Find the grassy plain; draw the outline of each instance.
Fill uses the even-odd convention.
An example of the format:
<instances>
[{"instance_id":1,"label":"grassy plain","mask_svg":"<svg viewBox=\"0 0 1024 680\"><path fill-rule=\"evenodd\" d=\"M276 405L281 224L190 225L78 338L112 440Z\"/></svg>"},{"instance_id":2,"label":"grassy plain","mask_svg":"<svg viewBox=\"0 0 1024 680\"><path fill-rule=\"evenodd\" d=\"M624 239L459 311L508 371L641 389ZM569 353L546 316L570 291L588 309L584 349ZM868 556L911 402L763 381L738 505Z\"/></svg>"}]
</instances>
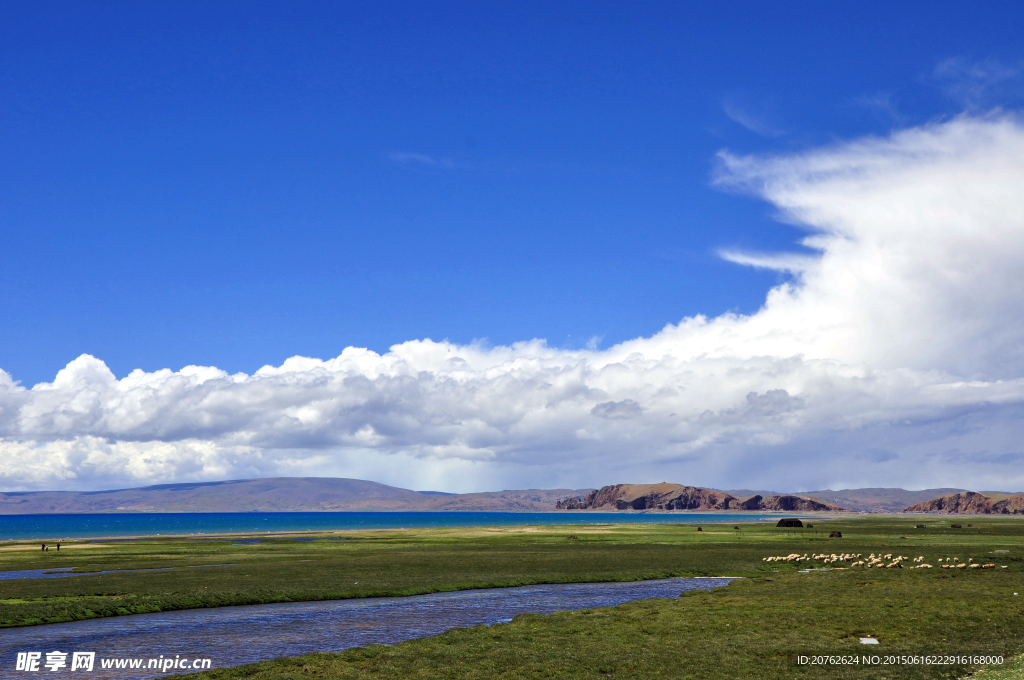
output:
<instances>
[{"instance_id":1,"label":"grassy plain","mask_svg":"<svg viewBox=\"0 0 1024 680\"><path fill-rule=\"evenodd\" d=\"M141 570L44 580L0 580L0 626L19 626L126 614L231 605L401 595L539 583L618 581L692 575L755 574L762 548L754 544L772 537L766 528L709 530L695 537L692 525L548 527L351 531L315 535L273 536L257 544L238 543L238 539L161 538L103 544L71 544L42 554L38 544L0 545L0 570L73 567L76 571Z\"/></svg>"},{"instance_id":2,"label":"grassy plain","mask_svg":"<svg viewBox=\"0 0 1024 680\"><path fill-rule=\"evenodd\" d=\"M281 536L258 544L189 539L158 539L44 553L0 547L0 570L75 566L81 569L176 568L46 580L0 581L0 624L9 626L137 612L235 604L422 593L462 588L697 575L748 576L727 587L677 598L641 601L612 608L519 617L507 624L458 630L422 640L270 662L202 674L203 679L362 678L930 678L963 677L980 669L970 664L817 666L797 664L800 655L1001 655L1007 658L1024 651L1024 596L1024 559L1024 519L996 517L958 518L964 529L952 529L948 517L844 517L806 529L785 530L763 525L704 525L702 533L691 525L629 525L440 530L340 532L321 537L346 540L293 541ZM924 556L935 569L850 569L799 574L795 565L762 562L764 556L839 551ZM948 556L1007 565L1006 569L952 571L937 568L937 559ZM1006 680L1022 673L1008 669L988 669L978 677ZM877 636L879 646L861 646L859 636ZM190 568L194 565L227 563L233 566ZM842 539L827 538L832 530L843 531Z\"/></svg>"}]
</instances>

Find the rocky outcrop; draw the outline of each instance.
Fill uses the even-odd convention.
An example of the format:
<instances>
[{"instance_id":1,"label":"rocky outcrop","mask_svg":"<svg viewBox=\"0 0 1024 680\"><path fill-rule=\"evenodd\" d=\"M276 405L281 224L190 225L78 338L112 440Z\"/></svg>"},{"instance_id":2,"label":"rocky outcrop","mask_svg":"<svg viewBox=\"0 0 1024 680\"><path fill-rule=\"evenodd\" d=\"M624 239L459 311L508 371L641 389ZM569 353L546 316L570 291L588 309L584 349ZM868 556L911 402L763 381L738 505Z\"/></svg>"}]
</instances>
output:
<instances>
[{"instance_id":1,"label":"rocky outcrop","mask_svg":"<svg viewBox=\"0 0 1024 680\"><path fill-rule=\"evenodd\" d=\"M950 514L1024 514L1024 494L987 494L967 491L966 492L950 494L927 501L906 507L904 512L934 512Z\"/></svg>"},{"instance_id":2,"label":"rocky outcrop","mask_svg":"<svg viewBox=\"0 0 1024 680\"><path fill-rule=\"evenodd\" d=\"M556 509L575 510L586 509L586 501L584 497L576 496L556 501Z\"/></svg>"},{"instance_id":3,"label":"rocky outcrop","mask_svg":"<svg viewBox=\"0 0 1024 680\"><path fill-rule=\"evenodd\" d=\"M779 495L762 499L759 503L758 509L762 510L807 512L812 511L834 511L843 509L840 507L812 497L803 497L792 495Z\"/></svg>"},{"instance_id":4,"label":"rocky outcrop","mask_svg":"<svg viewBox=\"0 0 1024 680\"><path fill-rule=\"evenodd\" d=\"M556 509L565 510L599 509L604 510L721 510L744 511L770 510L775 511L841 511L840 507L814 498L791 495L781 495L765 497L757 495L742 500L725 492L705 488L666 483L656 484L620 484L603 487L585 496L571 497L556 503Z\"/></svg>"}]
</instances>

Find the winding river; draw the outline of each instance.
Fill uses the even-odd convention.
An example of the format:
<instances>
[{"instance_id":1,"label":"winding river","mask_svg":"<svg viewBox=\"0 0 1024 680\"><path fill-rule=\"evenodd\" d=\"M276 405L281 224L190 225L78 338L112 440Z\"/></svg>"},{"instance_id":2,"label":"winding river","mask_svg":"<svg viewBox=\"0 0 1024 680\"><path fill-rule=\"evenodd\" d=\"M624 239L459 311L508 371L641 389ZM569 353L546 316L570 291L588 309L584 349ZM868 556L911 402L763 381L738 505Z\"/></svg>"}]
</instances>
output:
<instances>
[{"instance_id":1,"label":"winding river","mask_svg":"<svg viewBox=\"0 0 1024 680\"><path fill-rule=\"evenodd\" d=\"M81 678L89 680L152 678L186 671L172 669L164 673L146 669L149 659L184 659L209 658L214 669L281 657L340 650L375 643L389 644L436 634L455 628L503 623L522 613L542 613L619 605L629 601L657 597L676 597L685 591L728 585L729 578L679 578L625 583L559 584L465 591L396 598L373 598L230 607L145 614L3 630L0 634L0 679L35 676L15 670L18 652L41 652L40 676ZM93 672L71 671L72 652L96 652ZM101 668L103 659L142 659L142 670ZM67 652L66 667L52 673L42 666L49 651Z\"/></svg>"}]
</instances>

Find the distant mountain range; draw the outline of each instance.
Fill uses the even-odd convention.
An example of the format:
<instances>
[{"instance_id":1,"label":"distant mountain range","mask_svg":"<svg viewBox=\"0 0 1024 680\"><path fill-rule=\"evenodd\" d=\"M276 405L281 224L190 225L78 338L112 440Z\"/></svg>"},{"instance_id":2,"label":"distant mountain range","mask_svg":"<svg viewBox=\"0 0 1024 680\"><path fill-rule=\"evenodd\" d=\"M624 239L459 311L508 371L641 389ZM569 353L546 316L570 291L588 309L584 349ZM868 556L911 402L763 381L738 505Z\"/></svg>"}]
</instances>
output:
<instances>
[{"instance_id":1,"label":"distant mountain range","mask_svg":"<svg viewBox=\"0 0 1024 680\"><path fill-rule=\"evenodd\" d=\"M64 513L168 512L417 511L468 511L539 512L566 509L634 510L701 509L738 511L765 510L886 512L919 511L964 513L971 512L1024 512L1024 495L995 492L976 493L958 489L932 489L913 491L891 488L876 488L814 491L790 494L764 490L736 490L726 491L673 484L622 484L596 489L511 490L463 494L409 490L368 481L338 478L271 478L214 482L158 485L131 489L85 492L68 491L0 492L0 515Z\"/></svg>"},{"instance_id":2,"label":"distant mountain range","mask_svg":"<svg viewBox=\"0 0 1024 680\"><path fill-rule=\"evenodd\" d=\"M463 494L413 491L368 481L338 478L269 478L263 479L160 485L131 489L88 492L60 491L30 492L0 492L0 514L156 512L268 512L313 511L481 511L530 512L554 510L557 501L568 496L589 493L591 489L517 490Z\"/></svg>"},{"instance_id":3,"label":"distant mountain range","mask_svg":"<svg viewBox=\"0 0 1024 680\"><path fill-rule=\"evenodd\" d=\"M939 512L955 514L983 513L988 514L1024 514L1024 494L1004 492L976 492L953 488L939 488L910 491L898 488L861 488L863 489L827 490L801 492L795 495L820 499L855 512L899 513L904 512ZM776 493L768 491L732 490L727 492L735 496L742 497L756 493L766 496Z\"/></svg>"},{"instance_id":4,"label":"distant mountain range","mask_svg":"<svg viewBox=\"0 0 1024 680\"><path fill-rule=\"evenodd\" d=\"M962 489L940 488L911 491L898 488L863 488L834 491L830 490L811 491L799 494L815 497L841 506L848 510L856 512L902 512L907 506L945 495L965 491Z\"/></svg>"}]
</instances>

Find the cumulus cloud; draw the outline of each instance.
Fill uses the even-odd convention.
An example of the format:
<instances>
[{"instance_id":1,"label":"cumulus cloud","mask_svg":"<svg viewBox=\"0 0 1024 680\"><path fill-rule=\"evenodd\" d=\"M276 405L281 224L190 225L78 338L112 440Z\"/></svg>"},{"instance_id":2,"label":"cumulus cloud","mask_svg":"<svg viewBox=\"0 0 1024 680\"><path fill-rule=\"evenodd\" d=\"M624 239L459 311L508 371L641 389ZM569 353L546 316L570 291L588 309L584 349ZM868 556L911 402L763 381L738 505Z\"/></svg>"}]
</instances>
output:
<instances>
[{"instance_id":1,"label":"cumulus cloud","mask_svg":"<svg viewBox=\"0 0 1024 680\"><path fill-rule=\"evenodd\" d=\"M598 404L591 410L591 414L602 418L613 419L619 419L632 418L641 415L643 411L642 407L638 403L631 399L628 399L618 402L611 401Z\"/></svg>"},{"instance_id":2,"label":"cumulus cloud","mask_svg":"<svg viewBox=\"0 0 1024 680\"><path fill-rule=\"evenodd\" d=\"M771 290L755 314L687 317L653 335L601 349L562 350L536 339L498 348L413 339L382 354L350 347L331 360L296 357L246 376L205 367L132 373L118 380L101 360L84 354L58 373L53 382L25 388L0 371L0 479L6 488L96 488L121 484L293 474L357 476L413 487L457 490L671 480L696 484L789 490L860 485L1024 487L1019 461L1024 407L1024 279L1019 274L1024 246L1024 127L1015 116L968 117L781 157L748 157L722 153L715 183L724 189L752 192L774 205L784 219L807 229L800 254L725 255L735 263L786 270L790 279Z\"/></svg>"}]
</instances>

